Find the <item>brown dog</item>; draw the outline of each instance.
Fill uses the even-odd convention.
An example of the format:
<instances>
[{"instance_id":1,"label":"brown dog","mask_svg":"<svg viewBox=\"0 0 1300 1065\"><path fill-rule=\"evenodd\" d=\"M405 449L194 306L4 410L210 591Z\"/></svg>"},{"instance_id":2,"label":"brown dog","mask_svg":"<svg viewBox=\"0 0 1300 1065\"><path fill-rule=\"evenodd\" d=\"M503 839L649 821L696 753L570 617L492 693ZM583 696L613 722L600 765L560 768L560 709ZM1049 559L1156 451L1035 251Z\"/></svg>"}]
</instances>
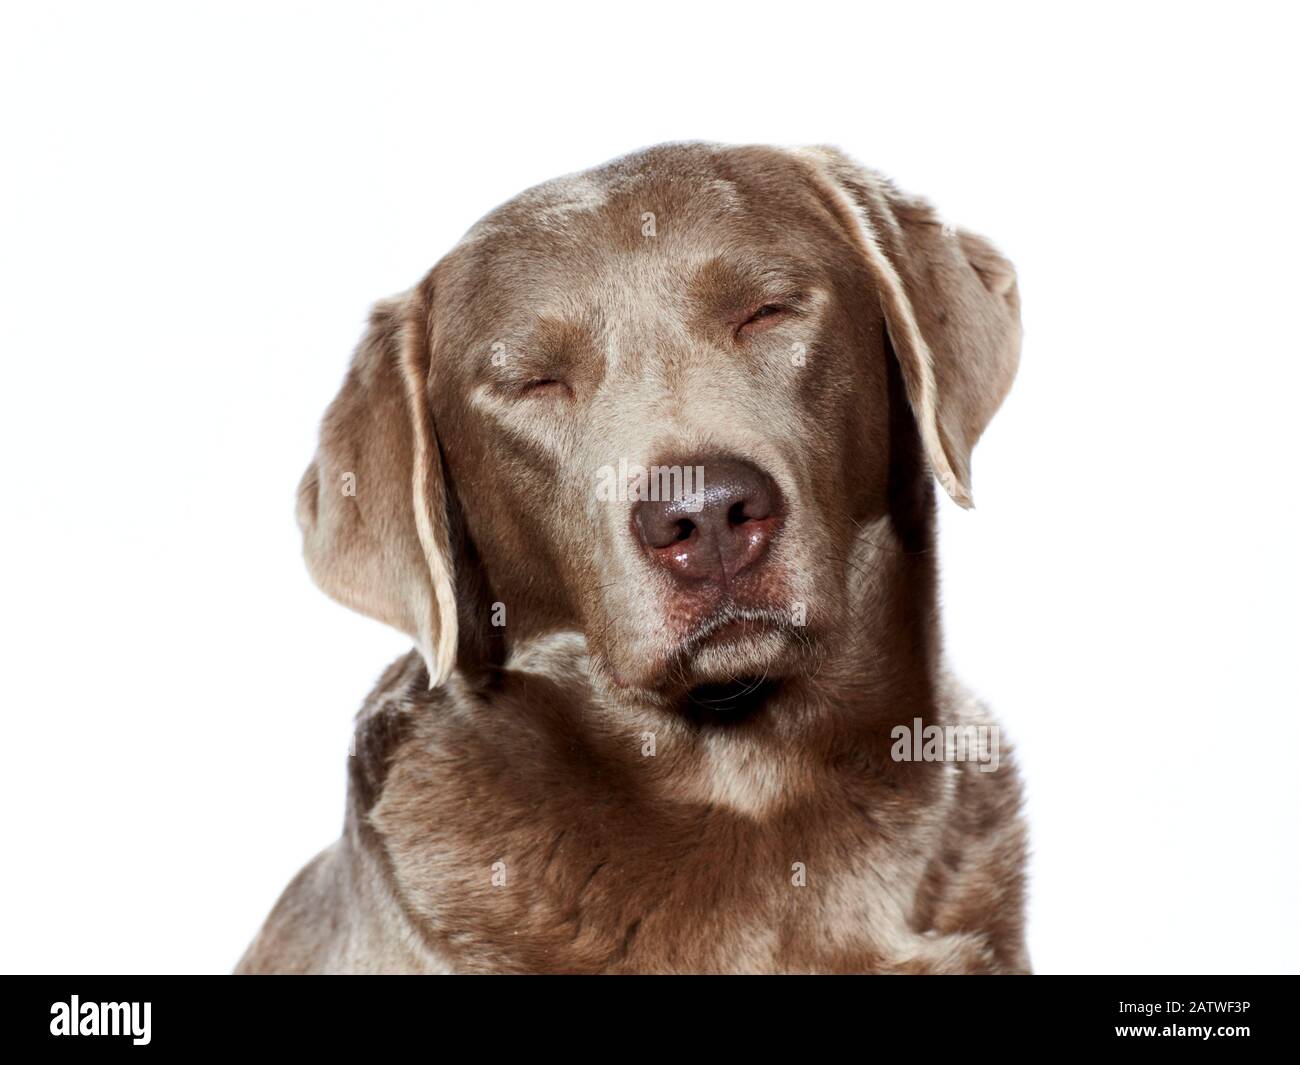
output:
<instances>
[{"instance_id":1,"label":"brown dog","mask_svg":"<svg viewBox=\"0 0 1300 1065\"><path fill-rule=\"evenodd\" d=\"M487 216L409 293L381 304L322 428L320 449L300 488L299 511L310 572L330 596L413 635L418 650L391 666L359 715L345 834L293 880L238 971L675 972L1014 972L1028 969L1023 933L1025 835L1013 767L961 758L961 737L992 727L984 709L945 674L937 622L932 474L956 501L969 506L969 455L1015 375L1020 334L1014 270L984 239L941 225L930 208L834 151L690 145L659 146L529 191Z\"/></svg>"}]
</instances>

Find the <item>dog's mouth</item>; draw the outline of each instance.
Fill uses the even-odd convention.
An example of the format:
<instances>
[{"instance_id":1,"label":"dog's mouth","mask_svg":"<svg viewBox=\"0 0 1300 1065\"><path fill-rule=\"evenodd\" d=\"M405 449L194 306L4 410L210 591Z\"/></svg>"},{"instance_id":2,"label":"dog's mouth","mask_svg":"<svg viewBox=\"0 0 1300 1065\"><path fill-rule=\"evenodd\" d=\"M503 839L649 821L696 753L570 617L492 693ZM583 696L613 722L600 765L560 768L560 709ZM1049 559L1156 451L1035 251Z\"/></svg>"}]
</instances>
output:
<instances>
[{"instance_id":1,"label":"dog's mouth","mask_svg":"<svg viewBox=\"0 0 1300 1065\"><path fill-rule=\"evenodd\" d=\"M696 626L676 648L663 675L666 679L660 691L689 718L719 722L735 722L749 719L775 689L779 681L793 671L801 649L810 643L795 627L790 614L776 609L750 608L727 605Z\"/></svg>"},{"instance_id":2,"label":"dog's mouth","mask_svg":"<svg viewBox=\"0 0 1300 1065\"><path fill-rule=\"evenodd\" d=\"M736 617L719 625L711 626L698 642L700 646L708 645L717 646L730 643L738 643L758 635L775 627L765 619L752 619L741 617Z\"/></svg>"},{"instance_id":3,"label":"dog's mouth","mask_svg":"<svg viewBox=\"0 0 1300 1065\"><path fill-rule=\"evenodd\" d=\"M709 648L739 647L777 637L791 635L794 628L790 616L778 610L768 609L743 608L729 605L719 610L694 628L680 646L678 653L680 659L698 657L701 652Z\"/></svg>"},{"instance_id":4,"label":"dog's mouth","mask_svg":"<svg viewBox=\"0 0 1300 1065\"><path fill-rule=\"evenodd\" d=\"M644 657L629 668L621 668L602 656L616 688L640 690L663 706L680 706L693 717L692 704L718 709L718 716L729 717L746 705L761 701L773 688L763 682L788 680L814 667L822 653L817 638L810 629L797 624L794 613L777 607L743 606L731 602L719 607L656 655Z\"/></svg>"}]
</instances>

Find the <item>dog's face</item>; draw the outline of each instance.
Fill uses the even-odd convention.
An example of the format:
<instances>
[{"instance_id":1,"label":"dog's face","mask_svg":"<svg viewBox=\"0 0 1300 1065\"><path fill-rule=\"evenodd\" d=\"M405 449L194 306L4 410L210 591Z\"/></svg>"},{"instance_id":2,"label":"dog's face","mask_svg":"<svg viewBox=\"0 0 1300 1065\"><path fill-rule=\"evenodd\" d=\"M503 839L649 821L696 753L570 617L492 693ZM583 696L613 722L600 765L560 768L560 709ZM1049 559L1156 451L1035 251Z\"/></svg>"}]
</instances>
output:
<instances>
[{"instance_id":1,"label":"dog's face","mask_svg":"<svg viewBox=\"0 0 1300 1065\"><path fill-rule=\"evenodd\" d=\"M984 241L941 227L925 205L907 199L834 153L690 145L659 148L529 191L486 217L413 292L382 307L322 431L322 452L304 480L300 510L313 572L330 593L417 636L437 683L455 657L456 589L461 589L461 626L498 623L508 639L568 628L581 631L604 674L617 686L668 694L735 678L780 677L807 667L809 653L844 630L849 570L864 531L888 512L897 410L891 418L891 373L907 403L925 457L953 497L968 503L968 453L1010 384L1019 345L1014 277ZM476 570L492 619L465 617L466 568Z\"/></svg>"},{"instance_id":2,"label":"dog's face","mask_svg":"<svg viewBox=\"0 0 1300 1065\"><path fill-rule=\"evenodd\" d=\"M496 211L439 267L433 285L432 403L442 451L496 595L515 614L578 627L618 684L648 688L782 672L818 634L821 616L842 616L839 601L854 522L882 503L887 449L883 319L847 235L786 159L737 169L708 153L672 151L645 159L634 174L600 173L545 185Z\"/></svg>"}]
</instances>

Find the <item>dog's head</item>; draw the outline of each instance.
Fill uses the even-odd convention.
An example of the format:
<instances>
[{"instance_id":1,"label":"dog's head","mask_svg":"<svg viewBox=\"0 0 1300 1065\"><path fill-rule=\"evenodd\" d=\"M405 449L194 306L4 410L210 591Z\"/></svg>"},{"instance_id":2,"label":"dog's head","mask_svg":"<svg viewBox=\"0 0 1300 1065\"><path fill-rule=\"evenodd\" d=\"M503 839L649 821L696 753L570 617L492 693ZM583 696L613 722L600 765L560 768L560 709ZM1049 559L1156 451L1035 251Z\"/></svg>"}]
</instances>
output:
<instances>
[{"instance_id":1,"label":"dog's head","mask_svg":"<svg viewBox=\"0 0 1300 1065\"><path fill-rule=\"evenodd\" d=\"M579 629L602 673L620 687L665 693L747 676L780 676L797 670L844 616L856 543L894 505L900 405L915 449L954 500L970 505L970 451L1011 385L1020 346L1014 271L986 241L942 225L931 210L835 152L673 144L532 189L488 215L409 293L380 305L322 428L320 449L300 488L299 514L311 573L331 596L415 636L436 685L492 631L510 640L552 631Z\"/></svg>"}]
</instances>

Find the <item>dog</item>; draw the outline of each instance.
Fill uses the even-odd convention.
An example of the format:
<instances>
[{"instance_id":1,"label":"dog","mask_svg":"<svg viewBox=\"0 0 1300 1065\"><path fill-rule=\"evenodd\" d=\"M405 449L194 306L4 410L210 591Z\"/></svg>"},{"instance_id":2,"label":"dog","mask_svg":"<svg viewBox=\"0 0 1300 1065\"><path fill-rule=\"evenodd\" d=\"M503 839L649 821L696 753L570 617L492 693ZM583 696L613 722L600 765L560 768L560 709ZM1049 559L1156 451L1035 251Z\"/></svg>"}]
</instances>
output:
<instances>
[{"instance_id":1,"label":"dog","mask_svg":"<svg viewBox=\"0 0 1300 1065\"><path fill-rule=\"evenodd\" d=\"M971 451L1010 388L1020 355L1019 300L1014 269L985 239L942 223L932 208L836 150L689 144L661 145L531 189L488 214L411 291L376 306L300 487L297 510L310 574L330 597L411 635L415 649L387 669L357 716L344 835L293 879L238 966L238 973L1022 973L1030 970L1024 935L1026 833L1019 780L1005 745L995 767L954 756L954 737L997 725L944 666L936 600L935 484L969 508Z\"/></svg>"}]
</instances>

